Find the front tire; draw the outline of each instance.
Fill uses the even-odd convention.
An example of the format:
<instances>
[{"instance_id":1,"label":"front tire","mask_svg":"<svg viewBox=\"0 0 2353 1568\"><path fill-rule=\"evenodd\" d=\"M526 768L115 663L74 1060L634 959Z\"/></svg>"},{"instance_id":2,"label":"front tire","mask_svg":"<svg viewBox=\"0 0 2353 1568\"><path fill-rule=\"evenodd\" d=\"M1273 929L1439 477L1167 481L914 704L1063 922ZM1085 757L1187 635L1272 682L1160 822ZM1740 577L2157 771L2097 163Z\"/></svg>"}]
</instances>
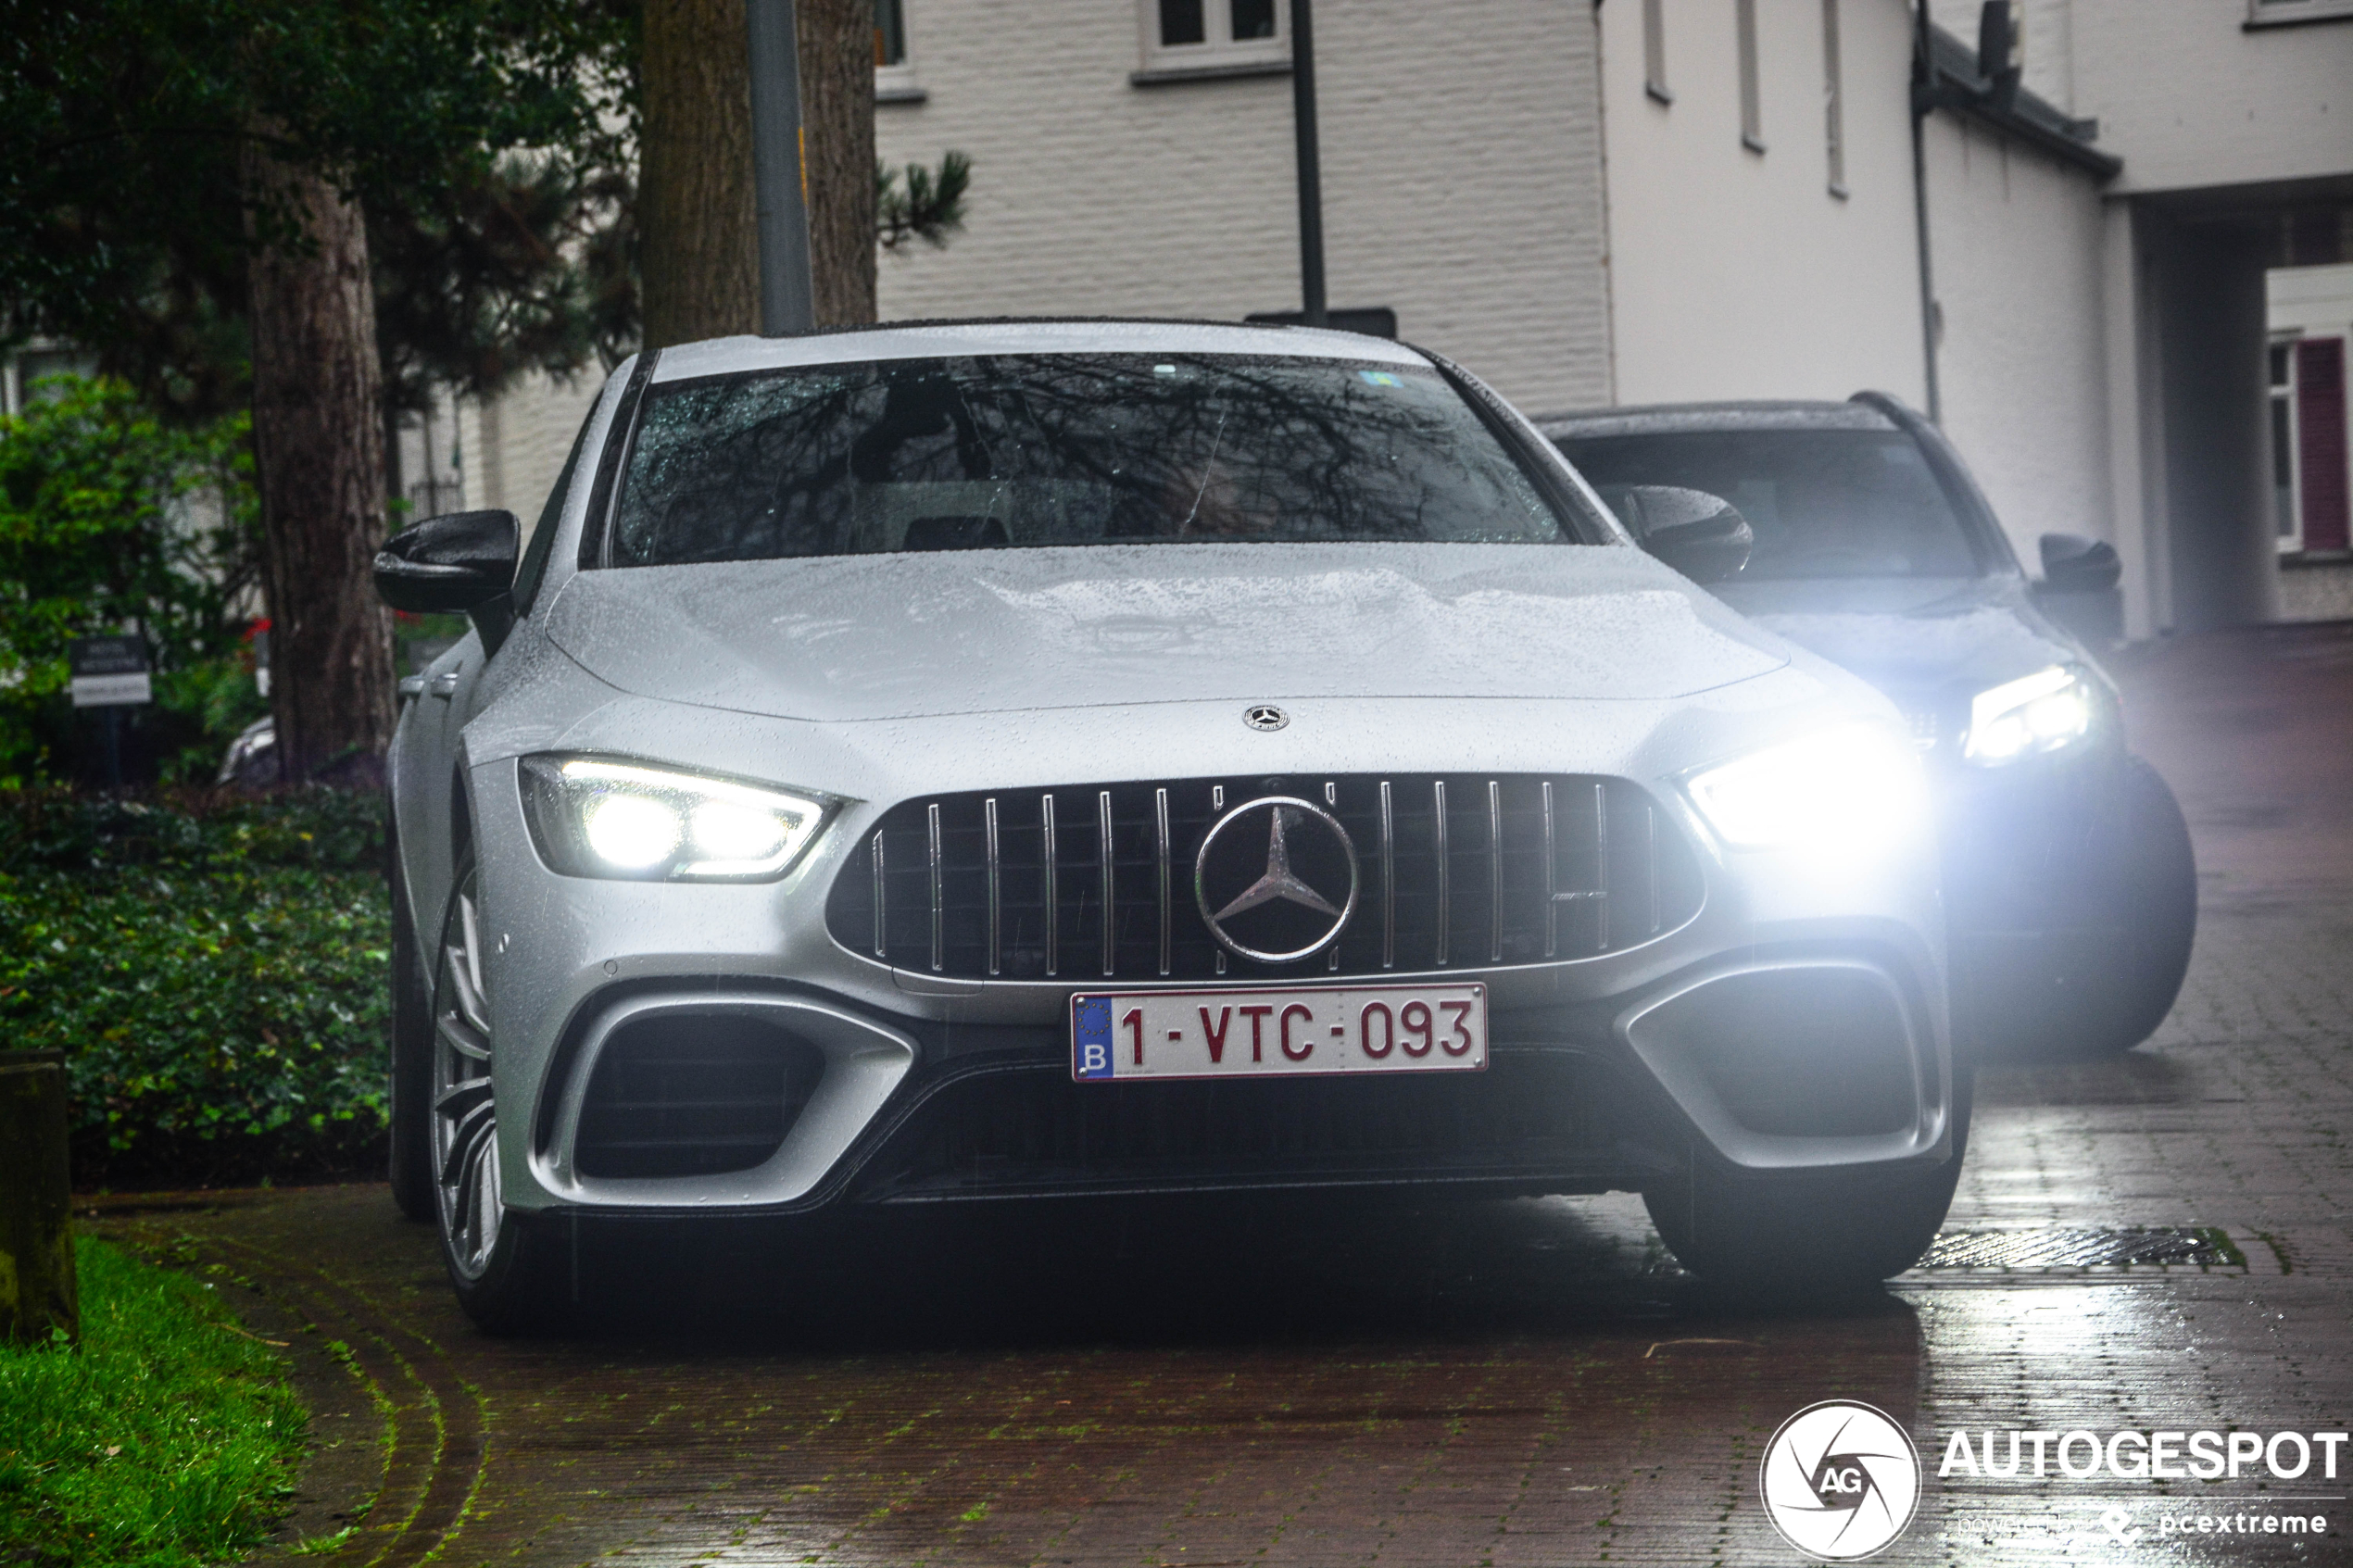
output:
<instances>
[{"instance_id":1,"label":"front tire","mask_svg":"<svg viewBox=\"0 0 2353 1568\"><path fill-rule=\"evenodd\" d=\"M1957 1065L1954 1076L1954 1130L1952 1157L1937 1168L1894 1174L1831 1171L1765 1178L1697 1165L1687 1175L1642 1193L1653 1223L1682 1266L1707 1283L1768 1303L1866 1290L1910 1267L1925 1253L1946 1217L1961 1170L1969 1134L1974 1073Z\"/></svg>"},{"instance_id":2,"label":"front tire","mask_svg":"<svg viewBox=\"0 0 2353 1568\"><path fill-rule=\"evenodd\" d=\"M2154 1034L2172 1010L2185 978L2196 931L2197 896L2195 852L2183 815L2170 788L2146 760L2128 758L2121 789L2114 899L2120 936L2105 983L2095 987L2103 1004L2095 1016L2083 1019L2075 1035L2080 1050L2093 1057L2111 1057L2130 1050Z\"/></svg>"},{"instance_id":3,"label":"front tire","mask_svg":"<svg viewBox=\"0 0 2353 1568\"><path fill-rule=\"evenodd\" d=\"M486 988L485 935L480 909L478 872L470 853L459 861L438 948L432 991L429 1104L430 1173L444 1258L460 1306L479 1327L495 1334L528 1333L557 1326L561 1318L570 1258L565 1234L509 1211L501 1190L497 1096L493 1073L495 1044Z\"/></svg>"}]
</instances>

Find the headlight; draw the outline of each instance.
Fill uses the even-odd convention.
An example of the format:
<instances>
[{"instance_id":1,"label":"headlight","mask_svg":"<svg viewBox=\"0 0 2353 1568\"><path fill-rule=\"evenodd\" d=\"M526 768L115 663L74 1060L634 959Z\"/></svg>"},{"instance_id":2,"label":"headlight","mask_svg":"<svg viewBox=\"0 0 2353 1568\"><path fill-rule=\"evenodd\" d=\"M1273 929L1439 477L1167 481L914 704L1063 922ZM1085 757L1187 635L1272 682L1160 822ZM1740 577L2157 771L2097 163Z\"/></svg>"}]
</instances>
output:
<instances>
[{"instance_id":1,"label":"headlight","mask_svg":"<svg viewBox=\"0 0 2353 1568\"><path fill-rule=\"evenodd\" d=\"M1693 775L1686 785L1692 799L1724 844L1740 848L1776 848L1805 845L1824 847L1872 847L1920 830L1929 819L1928 797L1921 764L1907 738L1893 731L1857 723L1777 745Z\"/></svg>"},{"instance_id":2,"label":"headlight","mask_svg":"<svg viewBox=\"0 0 2353 1568\"><path fill-rule=\"evenodd\" d=\"M1971 700L1970 721L1963 753L1969 761L1982 765L1999 765L2026 756L2056 750L2080 740L2091 731L2095 712L2095 697L2091 686L2077 671L2054 666L1977 694Z\"/></svg>"},{"instance_id":3,"label":"headlight","mask_svg":"<svg viewBox=\"0 0 2353 1568\"><path fill-rule=\"evenodd\" d=\"M761 881L782 876L817 834L826 815L826 802L789 792L610 759L540 755L522 759L523 800L535 842L546 862L561 874L623 880Z\"/></svg>"}]
</instances>

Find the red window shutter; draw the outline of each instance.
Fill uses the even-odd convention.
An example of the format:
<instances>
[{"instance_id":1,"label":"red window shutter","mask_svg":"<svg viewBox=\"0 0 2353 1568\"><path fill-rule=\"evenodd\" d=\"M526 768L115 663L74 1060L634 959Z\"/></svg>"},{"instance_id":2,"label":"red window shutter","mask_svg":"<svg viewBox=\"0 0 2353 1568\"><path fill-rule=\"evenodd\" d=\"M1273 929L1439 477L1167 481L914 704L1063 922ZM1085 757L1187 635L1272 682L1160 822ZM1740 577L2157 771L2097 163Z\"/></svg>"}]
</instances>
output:
<instances>
[{"instance_id":1,"label":"red window shutter","mask_svg":"<svg viewBox=\"0 0 2353 1568\"><path fill-rule=\"evenodd\" d=\"M2345 341L2340 338L2309 338L2296 344L2296 379L2304 547L2308 550L2346 550L2348 546L2348 477Z\"/></svg>"}]
</instances>

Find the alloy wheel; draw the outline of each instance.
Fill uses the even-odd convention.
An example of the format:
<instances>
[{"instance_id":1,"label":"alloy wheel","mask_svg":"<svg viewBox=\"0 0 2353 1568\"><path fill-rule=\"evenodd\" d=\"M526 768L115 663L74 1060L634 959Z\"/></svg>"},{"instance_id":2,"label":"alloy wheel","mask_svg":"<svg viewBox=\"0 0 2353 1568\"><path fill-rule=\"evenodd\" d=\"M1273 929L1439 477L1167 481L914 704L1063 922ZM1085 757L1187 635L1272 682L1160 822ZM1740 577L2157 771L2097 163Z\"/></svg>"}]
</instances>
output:
<instances>
[{"instance_id":1,"label":"alloy wheel","mask_svg":"<svg viewBox=\"0 0 2353 1568\"><path fill-rule=\"evenodd\" d=\"M498 1240L503 1219L492 1072L493 1045L484 986L483 949L475 873L470 867L461 880L444 934L434 992L434 1024L432 1138L440 1223L451 1266L466 1280L478 1279L486 1269Z\"/></svg>"}]
</instances>

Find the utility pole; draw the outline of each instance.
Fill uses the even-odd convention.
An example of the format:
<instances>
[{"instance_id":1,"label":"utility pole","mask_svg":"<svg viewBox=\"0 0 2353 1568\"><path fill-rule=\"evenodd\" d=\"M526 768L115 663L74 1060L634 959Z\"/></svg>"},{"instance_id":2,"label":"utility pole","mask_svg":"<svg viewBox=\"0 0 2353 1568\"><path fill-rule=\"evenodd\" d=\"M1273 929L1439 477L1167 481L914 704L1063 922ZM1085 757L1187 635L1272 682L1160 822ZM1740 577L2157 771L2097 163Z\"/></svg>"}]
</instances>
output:
<instances>
[{"instance_id":1,"label":"utility pole","mask_svg":"<svg viewBox=\"0 0 2353 1568\"><path fill-rule=\"evenodd\" d=\"M1319 328L1327 324L1311 0L1290 0L1303 325Z\"/></svg>"},{"instance_id":2,"label":"utility pole","mask_svg":"<svg viewBox=\"0 0 2353 1568\"><path fill-rule=\"evenodd\" d=\"M762 335L774 336L809 330L814 325L795 9L793 0L746 0Z\"/></svg>"}]
</instances>

